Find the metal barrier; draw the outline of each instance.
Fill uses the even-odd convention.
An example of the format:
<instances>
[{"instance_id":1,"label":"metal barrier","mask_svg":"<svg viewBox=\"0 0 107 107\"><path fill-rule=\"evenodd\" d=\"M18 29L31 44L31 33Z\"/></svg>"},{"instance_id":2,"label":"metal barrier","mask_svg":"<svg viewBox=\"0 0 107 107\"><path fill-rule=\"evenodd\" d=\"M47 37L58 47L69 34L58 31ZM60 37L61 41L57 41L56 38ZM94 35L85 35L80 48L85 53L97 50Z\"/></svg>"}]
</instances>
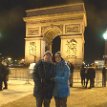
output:
<instances>
[{"instance_id":1,"label":"metal barrier","mask_svg":"<svg viewBox=\"0 0 107 107\"><path fill-rule=\"evenodd\" d=\"M10 73L9 78L12 79L23 79L24 80L28 78L29 77L28 73L29 75L29 71L28 68L8 68L10 69Z\"/></svg>"},{"instance_id":2,"label":"metal barrier","mask_svg":"<svg viewBox=\"0 0 107 107\"><path fill-rule=\"evenodd\" d=\"M26 80L26 83L30 83L29 82L32 78L31 74L29 73L29 69L27 68L10 68L10 73L9 78L11 79L15 79ZM81 86L81 80L80 73L80 69L75 69L73 75L73 85L74 87L77 86L75 87ZM95 86L102 86L102 74L101 70L96 70Z\"/></svg>"}]
</instances>

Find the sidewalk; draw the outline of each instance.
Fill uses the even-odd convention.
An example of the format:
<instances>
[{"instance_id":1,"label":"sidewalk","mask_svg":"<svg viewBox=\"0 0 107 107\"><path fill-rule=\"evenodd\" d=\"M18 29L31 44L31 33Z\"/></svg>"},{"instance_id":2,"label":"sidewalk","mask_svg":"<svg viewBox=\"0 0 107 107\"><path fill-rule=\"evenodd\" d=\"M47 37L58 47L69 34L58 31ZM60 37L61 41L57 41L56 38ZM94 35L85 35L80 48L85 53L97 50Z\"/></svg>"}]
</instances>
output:
<instances>
[{"instance_id":1,"label":"sidewalk","mask_svg":"<svg viewBox=\"0 0 107 107\"><path fill-rule=\"evenodd\" d=\"M0 106L4 104L6 104L10 102L12 102L21 98L28 95L33 93L33 82L31 81L30 83L32 84L26 84L26 81L20 80L9 80L8 84L9 82L9 89L7 90L0 91Z\"/></svg>"},{"instance_id":2,"label":"sidewalk","mask_svg":"<svg viewBox=\"0 0 107 107\"><path fill-rule=\"evenodd\" d=\"M33 89L33 82L30 81L31 84L26 84L25 85L26 81L18 80L10 80L9 83L9 88L8 90L4 90L0 92L0 107L3 105L5 106L2 107L35 107L35 100L33 96L32 97ZM98 87L91 89L86 89L79 87L77 88L71 88L70 92L70 96L68 98L68 107L107 107L107 87L104 88L100 87L98 89ZM52 98L51 107L55 107L54 104L55 106L54 98L53 100ZM5 103L6 105L4 105ZM11 102L13 103L10 103Z\"/></svg>"},{"instance_id":3,"label":"sidewalk","mask_svg":"<svg viewBox=\"0 0 107 107\"><path fill-rule=\"evenodd\" d=\"M71 92L69 97L68 98L68 103L67 101L68 107L107 107L107 88L95 88L91 89L75 88L71 88ZM1 107L35 107L35 99L32 95L31 93L30 95L28 95L20 99L7 104ZM55 107L55 104L54 97L51 102L51 107Z\"/></svg>"}]
</instances>

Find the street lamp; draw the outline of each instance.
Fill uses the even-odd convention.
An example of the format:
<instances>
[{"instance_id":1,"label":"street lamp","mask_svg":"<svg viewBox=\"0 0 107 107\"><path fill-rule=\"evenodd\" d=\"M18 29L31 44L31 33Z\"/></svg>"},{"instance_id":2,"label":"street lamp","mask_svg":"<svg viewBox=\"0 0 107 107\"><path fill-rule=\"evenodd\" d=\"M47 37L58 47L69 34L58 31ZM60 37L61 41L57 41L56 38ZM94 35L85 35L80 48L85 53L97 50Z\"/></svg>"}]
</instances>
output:
<instances>
[{"instance_id":1,"label":"street lamp","mask_svg":"<svg viewBox=\"0 0 107 107\"><path fill-rule=\"evenodd\" d=\"M107 39L107 29L106 31L103 35L103 37L106 41Z\"/></svg>"},{"instance_id":2,"label":"street lamp","mask_svg":"<svg viewBox=\"0 0 107 107\"><path fill-rule=\"evenodd\" d=\"M105 50L104 54L106 54L104 56L105 64L107 64L106 57L107 59L107 29L106 31L103 35L103 37L105 41Z\"/></svg>"}]
</instances>

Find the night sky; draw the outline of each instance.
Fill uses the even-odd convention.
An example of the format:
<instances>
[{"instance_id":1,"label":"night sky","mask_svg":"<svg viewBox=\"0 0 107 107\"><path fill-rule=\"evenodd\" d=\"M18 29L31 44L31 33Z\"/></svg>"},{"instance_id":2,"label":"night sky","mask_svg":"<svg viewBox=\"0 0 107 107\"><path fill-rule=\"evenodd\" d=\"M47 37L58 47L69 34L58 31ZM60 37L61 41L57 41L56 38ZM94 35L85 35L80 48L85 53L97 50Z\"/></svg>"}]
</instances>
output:
<instances>
[{"instance_id":1,"label":"night sky","mask_svg":"<svg viewBox=\"0 0 107 107\"><path fill-rule=\"evenodd\" d=\"M0 0L0 52L1 52L3 56L8 56L16 58L23 58L24 56L24 48L25 28L25 24L22 18L26 16L25 10L28 9L36 8L41 7L57 5L63 4L67 4L73 1L73 0ZM105 0L87 0L83 2L85 2L85 5L87 13L87 17L88 25L85 32L85 59L87 62L91 62L96 59L102 59L102 57L104 53L104 41L102 37L103 32L106 30L107 26L107 1ZM77 0L74 0L75 1Z\"/></svg>"}]
</instances>

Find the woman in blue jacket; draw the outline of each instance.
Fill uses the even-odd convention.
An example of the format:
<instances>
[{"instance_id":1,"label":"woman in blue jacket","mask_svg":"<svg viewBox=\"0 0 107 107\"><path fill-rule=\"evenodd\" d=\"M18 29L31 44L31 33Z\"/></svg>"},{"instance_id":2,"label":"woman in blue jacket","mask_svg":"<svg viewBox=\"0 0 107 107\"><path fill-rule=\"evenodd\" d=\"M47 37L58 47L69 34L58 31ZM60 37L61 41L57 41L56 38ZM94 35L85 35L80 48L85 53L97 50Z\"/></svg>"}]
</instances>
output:
<instances>
[{"instance_id":1,"label":"woman in blue jacket","mask_svg":"<svg viewBox=\"0 0 107 107\"><path fill-rule=\"evenodd\" d=\"M56 60L55 69L56 75L54 79L55 83L54 91L54 95L53 93L55 99L56 107L67 107L67 97L68 97L70 93L69 88L69 82L70 70L66 62L61 58L61 55L58 51L55 55L55 62Z\"/></svg>"}]
</instances>

